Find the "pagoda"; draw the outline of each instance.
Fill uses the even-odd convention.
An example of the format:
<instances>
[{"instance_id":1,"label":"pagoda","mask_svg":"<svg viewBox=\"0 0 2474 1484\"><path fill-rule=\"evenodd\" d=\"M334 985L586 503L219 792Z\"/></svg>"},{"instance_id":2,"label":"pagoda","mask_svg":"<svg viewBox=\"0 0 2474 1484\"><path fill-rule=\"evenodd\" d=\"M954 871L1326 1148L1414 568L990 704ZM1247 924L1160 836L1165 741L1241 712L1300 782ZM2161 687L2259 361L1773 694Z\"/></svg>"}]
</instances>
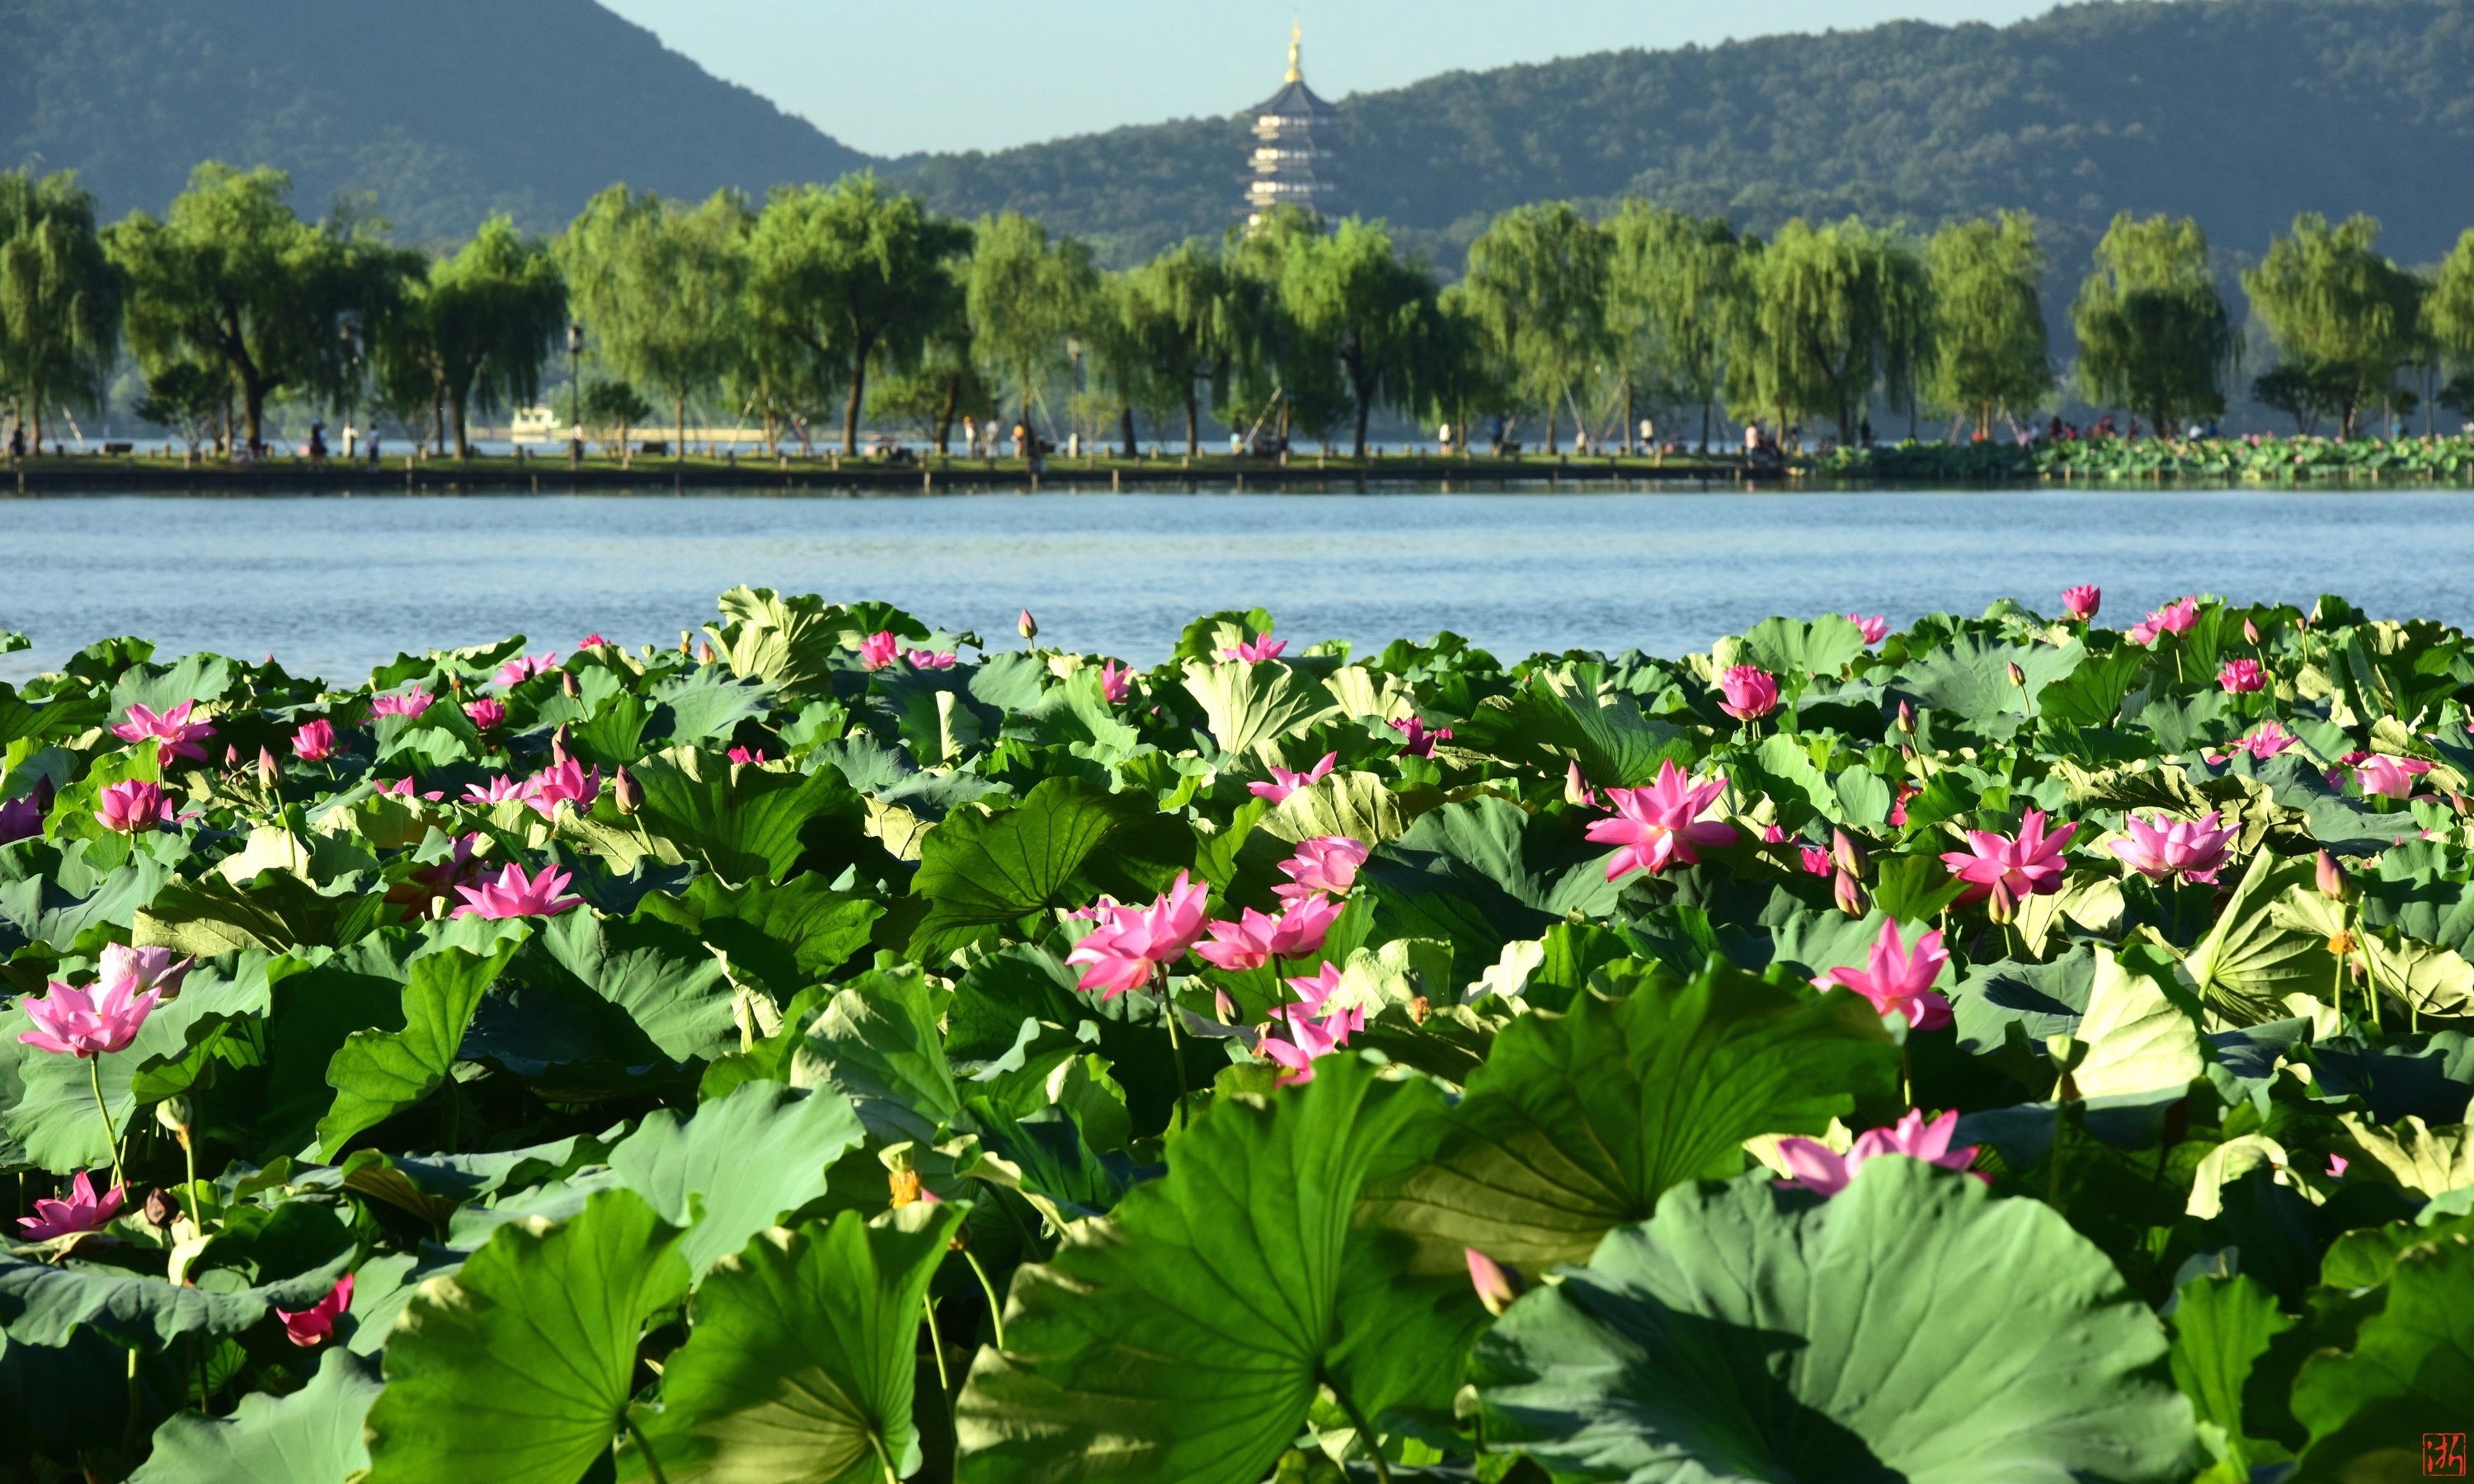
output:
<instances>
[{"instance_id":1,"label":"pagoda","mask_svg":"<svg viewBox=\"0 0 2474 1484\"><path fill-rule=\"evenodd\" d=\"M1329 159L1329 153L1316 148L1311 134L1314 127L1336 116L1332 106L1313 92L1303 81L1299 60L1301 34L1294 22L1283 87L1252 109L1254 143L1249 175L1238 178L1248 190L1244 211L1250 230L1271 207L1283 203L1319 215L1318 198L1333 186L1316 177L1317 162Z\"/></svg>"}]
</instances>

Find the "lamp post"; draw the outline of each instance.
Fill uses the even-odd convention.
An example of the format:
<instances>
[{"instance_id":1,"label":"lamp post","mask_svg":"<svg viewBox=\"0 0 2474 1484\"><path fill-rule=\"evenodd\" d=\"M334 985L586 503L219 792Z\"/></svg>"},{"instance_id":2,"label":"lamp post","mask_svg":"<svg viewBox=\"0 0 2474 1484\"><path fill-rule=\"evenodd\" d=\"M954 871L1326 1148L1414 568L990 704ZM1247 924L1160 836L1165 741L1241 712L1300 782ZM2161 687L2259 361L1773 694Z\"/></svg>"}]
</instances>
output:
<instances>
[{"instance_id":1,"label":"lamp post","mask_svg":"<svg viewBox=\"0 0 2474 1484\"><path fill-rule=\"evenodd\" d=\"M570 404L572 430L570 444L570 468L580 467L582 448L580 357L584 343L584 332L580 324L571 323L567 331L567 341L570 358L571 380L570 385Z\"/></svg>"}]
</instances>

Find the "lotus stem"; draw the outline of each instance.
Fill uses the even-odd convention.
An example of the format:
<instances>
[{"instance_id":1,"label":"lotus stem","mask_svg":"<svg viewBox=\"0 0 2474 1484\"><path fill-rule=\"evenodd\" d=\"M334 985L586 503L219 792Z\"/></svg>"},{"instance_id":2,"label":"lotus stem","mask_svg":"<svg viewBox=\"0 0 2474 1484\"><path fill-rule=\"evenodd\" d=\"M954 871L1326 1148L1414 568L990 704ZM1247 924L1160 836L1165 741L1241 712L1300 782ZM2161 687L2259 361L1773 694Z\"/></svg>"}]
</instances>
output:
<instances>
[{"instance_id":1,"label":"lotus stem","mask_svg":"<svg viewBox=\"0 0 2474 1484\"><path fill-rule=\"evenodd\" d=\"M934 1357L941 1389L950 1400L952 1391L946 1359L932 1297L923 1292L922 1300L923 1309Z\"/></svg>"},{"instance_id":2,"label":"lotus stem","mask_svg":"<svg viewBox=\"0 0 2474 1484\"><path fill-rule=\"evenodd\" d=\"M126 1188L120 1138L109 1111L100 1082L100 1056L87 1056L90 1075L90 1084L97 1108L105 1124L111 1156L114 1185Z\"/></svg>"},{"instance_id":3,"label":"lotus stem","mask_svg":"<svg viewBox=\"0 0 2474 1484\"><path fill-rule=\"evenodd\" d=\"M1326 1376L1324 1379L1340 1407L1349 1420L1373 1465L1377 1479L1382 1484L1392 1484L1392 1476L1381 1448L1379 1437L1346 1389Z\"/></svg>"},{"instance_id":4,"label":"lotus stem","mask_svg":"<svg viewBox=\"0 0 2474 1484\"><path fill-rule=\"evenodd\" d=\"M977 1276L988 1301L996 1346L1001 1352L1006 1349L1005 1329L1001 1304L989 1276L974 1252L965 1246L962 1254Z\"/></svg>"},{"instance_id":5,"label":"lotus stem","mask_svg":"<svg viewBox=\"0 0 2474 1484\"><path fill-rule=\"evenodd\" d=\"M645 1461L647 1471L654 1484L667 1484L667 1477L650 1444L632 1416L622 1414L622 1424L625 1430L635 1441Z\"/></svg>"},{"instance_id":6,"label":"lotus stem","mask_svg":"<svg viewBox=\"0 0 2474 1484\"><path fill-rule=\"evenodd\" d=\"M1177 1028L1177 1007L1163 978L1162 995L1178 1094L1175 1116L1176 1126L1181 1129L1188 1127L1186 1102L1189 1092L1181 1041Z\"/></svg>"}]
</instances>

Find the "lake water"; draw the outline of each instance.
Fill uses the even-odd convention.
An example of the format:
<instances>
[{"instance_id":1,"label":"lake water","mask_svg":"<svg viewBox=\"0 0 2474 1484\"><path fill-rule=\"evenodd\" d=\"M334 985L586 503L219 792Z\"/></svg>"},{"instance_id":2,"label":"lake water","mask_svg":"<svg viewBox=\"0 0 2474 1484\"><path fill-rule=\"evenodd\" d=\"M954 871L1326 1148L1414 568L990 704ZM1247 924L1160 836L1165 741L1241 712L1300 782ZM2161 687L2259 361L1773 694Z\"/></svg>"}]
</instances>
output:
<instances>
[{"instance_id":1,"label":"lake water","mask_svg":"<svg viewBox=\"0 0 2474 1484\"><path fill-rule=\"evenodd\" d=\"M761 496L76 497L0 500L0 628L25 631L35 648L0 658L0 678L23 680L98 637L133 633L157 640L159 657L205 649L252 658L272 653L296 672L356 680L402 648L463 646L519 633L564 653L588 633L664 645L715 615L714 595L737 583L895 602L928 621L1011 646L1014 612L1027 604L1040 618L1043 642L1156 662L1195 614L1260 604L1296 641L1342 636L1362 646L1449 628L1504 656L1575 647L1681 654L1774 613L1974 611L2007 594L2050 612L2069 583L2102 584L2106 617L2121 624L2189 590L2291 602L2338 591L2379 616L2429 616L2474 627L2474 501L2458 492L2045 491L1745 493L1662 491L1608 493L1010 494L864 498Z\"/></svg>"}]
</instances>

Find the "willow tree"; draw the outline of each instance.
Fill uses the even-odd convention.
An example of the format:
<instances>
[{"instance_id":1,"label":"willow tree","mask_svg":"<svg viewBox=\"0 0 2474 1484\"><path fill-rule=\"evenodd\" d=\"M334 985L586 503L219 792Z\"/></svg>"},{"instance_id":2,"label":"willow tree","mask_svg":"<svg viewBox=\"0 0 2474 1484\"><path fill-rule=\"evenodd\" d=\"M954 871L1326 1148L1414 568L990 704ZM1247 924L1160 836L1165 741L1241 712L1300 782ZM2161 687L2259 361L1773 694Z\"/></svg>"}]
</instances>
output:
<instances>
[{"instance_id":1,"label":"willow tree","mask_svg":"<svg viewBox=\"0 0 2474 1484\"><path fill-rule=\"evenodd\" d=\"M253 449L261 443L266 399L280 390L329 402L343 398L360 371L347 327L381 323L425 267L421 255L384 243L384 223L338 212L316 224L302 221L289 206L290 177L268 167L245 173L210 161L198 167L163 220L134 213L104 233L105 250L126 276L126 327L133 349L149 371L183 360L217 366L227 372L241 395L247 439Z\"/></svg>"},{"instance_id":2,"label":"willow tree","mask_svg":"<svg viewBox=\"0 0 2474 1484\"><path fill-rule=\"evenodd\" d=\"M1746 301L1745 253L1734 229L1724 217L1704 218L1629 199L1600 226L1608 246L1607 319L1625 398L1626 447L1632 449L1637 419L1637 395L1646 387L1701 409L1701 443L1710 442L1712 407L1723 395L1729 341L1742 323Z\"/></svg>"},{"instance_id":3,"label":"willow tree","mask_svg":"<svg viewBox=\"0 0 2474 1484\"><path fill-rule=\"evenodd\" d=\"M0 173L0 375L40 448L46 408L100 409L120 345L121 279L106 253L96 226L94 199L65 172L36 179L28 169Z\"/></svg>"},{"instance_id":4,"label":"willow tree","mask_svg":"<svg viewBox=\"0 0 2474 1484\"><path fill-rule=\"evenodd\" d=\"M2241 279L2253 309L2268 328L2286 364L2297 367L2322 389L2339 417L2341 436L2352 437L2362 408L2393 399L2397 368L2413 358L2422 283L2376 251L2379 223L2359 214L2333 227L2316 212L2296 216L2290 235L2277 238L2257 269L2245 271Z\"/></svg>"},{"instance_id":5,"label":"willow tree","mask_svg":"<svg viewBox=\"0 0 2474 1484\"><path fill-rule=\"evenodd\" d=\"M1172 395L1183 413L1189 455L1200 454L1200 381L1224 381L1230 352L1226 275L1218 259L1199 243L1189 241L1160 253L1120 275L1114 303L1128 334L1142 358L1153 395Z\"/></svg>"},{"instance_id":6,"label":"willow tree","mask_svg":"<svg viewBox=\"0 0 2474 1484\"><path fill-rule=\"evenodd\" d=\"M377 329L377 363L396 405L411 405L425 390L437 420L450 419L456 457L470 458L469 415L532 402L539 395L543 366L558 343L566 322L566 286L545 244L521 235L506 215L493 215L461 250L433 263L425 281Z\"/></svg>"},{"instance_id":7,"label":"willow tree","mask_svg":"<svg viewBox=\"0 0 2474 1484\"><path fill-rule=\"evenodd\" d=\"M687 405L691 395L718 382L741 353L746 331L741 295L746 274L748 213L739 195L723 190L694 208L616 184L598 194L551 246L580 317L593 334L604 364L623 379L666 394L675 414L676 456L684 459Z\"/></svg>"},{"instance_id":8,"label":"willow tree","mask_svg":"<svg viewBox=\"0 0 2474 1484\"><path fill-rule=\"evenodd\" d=\"M2207 238L2195 220L2154 216L2141 222L2125 211L2117 216L2094 251L2095 267L2071 308L2074 327L2081 345L2076 372L2089 401L2122 405L2146 414L2160 435L2182 417L2219 415L2223 411L2222 378L2229 369L2236 343L2210 267Z\"/></svg>"},{"instance_id":9,"label":"willow tree","mask_svg":"<svg viewBox=\"0 0 2474 1484\"><path fill-rule=\"evenodd\" d=\"M1046 227L1034 219L1008 212L980 219L964 281L974 346L1017 395L1023 426L1032 428L1033 405L1043 386L1066 365L1068 341L1094 314L1101 286L1088 246L1071 238L1052 241Z\"/></svg>"},{"instance_id":10,"label":"willow tree","mask_svg":"<svg viewBox=\"0 0 2474 1484\"><path fill-rule=\"evenodd\" d=\"M1748 388L1752 404L1774 412L1783 423L1801 417L1827 415L1834 419L1841 443L1856 442L1868 400L1878 386L1891 410L1912 407L1915 384L1930 342L1930 295L1927 271L1910 239L1901 230L1873 228L1852 218L1817 227L1794 219L1750 259L1751 311L1738 360L1744 364L1736 384Z\"/></svg>"},{"instance_id":11,"label":"willow tree","mask_svg":"<svg viewBox=\"0 0 2474 1484\"><path fill-rule=\"evenodd\" d=\"M1567 405L1580 423L1576 394L1606 348L1607 238L1565 202L1516 207L1497 216L1469 248L1464 304L1486 330L1503 363L1513 370L1519 392L1546 415L1546 451L1557 452L1557 412Z\"/></svg>"},{"instance_id":12,"label":"willow tree","mask_svg":"<svg viewBox=\"0 0 2474 1484\"><path fill-rule=\"evenodd\" d=\"M1232 425L1272 421L1282 439L1299 429L1325 441L1350 410L1349 388L1341 371L1336 341L1329 322L1310 325L1299 317L1288 290L1292 265L1322 240L1319 217L1284 203L1263 212L1244 230L1232 230L1224 258L1227 280L1224 303L1230 347L1229 373L1215 391L1219 414Z\"/></svg>"},{"instance_id":13,"label":"willow tree","mask_svg":"<svg viewBox=\"0 0 2474 1484\"><path fill-rule=\"evenodd\" d=\"M1346 381L1354 422L1353 458L1366 459L1369 418L1376 405L1411 406L1411 380L1425 322L1436 312L1434 281L1422 265L1399 258L1385 224L1344 219L1333 233L1301 241L1283 265L1281 295L1295 320L1315 342L1328 346Z\"/></svg>"},{"instance_id":14,"label":"willow tree","mask_svg":"<svg viewBox=\"0 0 2474 1484\"><path fill-rule=\"evenodd\" d=\"M2047 260L2027 215L2004 211L1998 219L1947 224L1927 242L1926 260L1931 290L1930 347L1924 390L1929 400L1966 415L1978 434L1989 434L1995 414L2032 411L2053 389L2053 375L2039 291Z\"/></svg>"},{"instance_id":15,"label":"willow tree","mask_svg":"<svg viewBox=\"0 0 2474 1484\"><path fill-rule=\"evenodd\" d=\"M965 225L936 215L907 192L887 195L870 173L845 178L833 186L776 190L759 215L749 240L747 294L758 326L792 337L816 360L839 363L849 377L842 430L842 452L854 454L871 369L900 373L916 367L931 337L958 307L963 291L951 267L970 250L973 236Z\"/></svg>"}]
</instances>

